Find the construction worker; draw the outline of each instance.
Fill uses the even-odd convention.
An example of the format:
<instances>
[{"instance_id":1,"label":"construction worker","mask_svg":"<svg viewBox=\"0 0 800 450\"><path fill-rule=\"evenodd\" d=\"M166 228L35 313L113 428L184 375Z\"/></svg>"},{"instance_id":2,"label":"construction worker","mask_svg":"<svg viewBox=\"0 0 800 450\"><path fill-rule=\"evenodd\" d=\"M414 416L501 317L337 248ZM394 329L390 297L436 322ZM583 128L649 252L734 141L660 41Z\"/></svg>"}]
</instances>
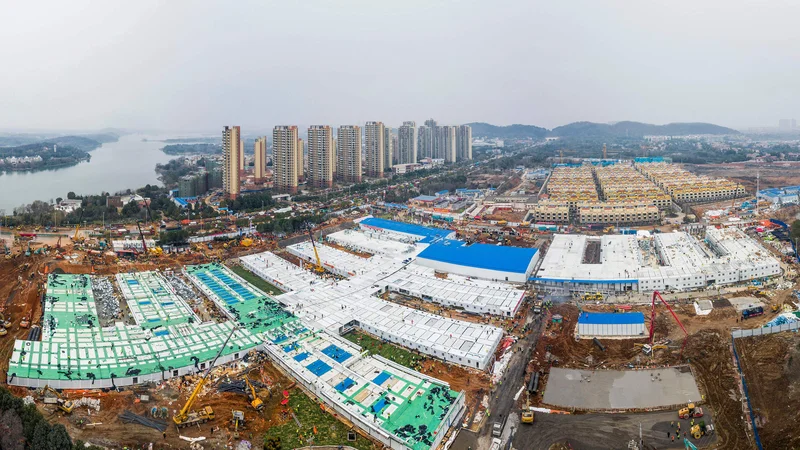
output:
<instances>
[{"instance_id":1,"label":"construction worker","mask_svg":"<svg viewBox=\"0 0 800 450\"><path fill-rule=\"evenodd\" d=\"M694 418L692 418L690 422L690 425L693 426L694 424Z\"/></svg>"},{"instance_id":2,"label":"construction worker","mask_svg":"<svg viewBox=\"0 0 800 450\"><path fill-rule=\"evenodd\" d=\"M674 428L675 423L673 422L675 421L671 421L671 428Z\"/></svg>"}]
</instances>

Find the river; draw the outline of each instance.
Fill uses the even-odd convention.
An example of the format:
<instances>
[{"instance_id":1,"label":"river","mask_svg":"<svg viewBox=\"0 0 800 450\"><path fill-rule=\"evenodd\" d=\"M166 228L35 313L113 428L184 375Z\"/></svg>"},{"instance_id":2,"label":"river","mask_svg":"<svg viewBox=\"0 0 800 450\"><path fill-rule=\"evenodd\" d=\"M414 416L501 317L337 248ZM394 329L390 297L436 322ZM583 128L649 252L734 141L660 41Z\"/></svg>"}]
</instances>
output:
<instances>
[{"instance_id":1,"label":"river","mask_svg":"<svg viewBox=\"0 0 800 450\"><path fill-rule=\"evenodd\" d=\"M102 192L114 193L126 189L135 189L148 184L162 184L158 181L154 166L159 163L165 163L176 156L167 155L160 150L166 144L153 139L165 139L172 136L150 136L133 134L122 136L117 142L107 143L90 152L91 158L89 162L82 162L75 166L34 172L8 172L0 174L0 212L10 215L15 207L31 203L35 200L49 201L58 197L66 198L69 191L79 194L98 194ZM151 140L144 142L144 137Z\"/></svg>"}]
</instances>

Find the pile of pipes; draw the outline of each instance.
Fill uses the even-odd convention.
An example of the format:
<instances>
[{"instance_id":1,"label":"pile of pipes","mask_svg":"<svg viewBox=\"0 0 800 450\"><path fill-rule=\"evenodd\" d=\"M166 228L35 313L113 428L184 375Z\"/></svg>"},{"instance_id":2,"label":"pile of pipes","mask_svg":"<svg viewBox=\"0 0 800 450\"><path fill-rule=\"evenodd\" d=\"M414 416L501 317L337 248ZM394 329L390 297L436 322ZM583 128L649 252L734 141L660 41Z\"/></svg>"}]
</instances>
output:
<instances>
[{"instance_id":1,"label":"pile of pipes","mask_svg":"<svg viewBox=\"0 0 800 450\"><path fill-rule=\"evenodd\" d=\"M175 294L185 301L189 301L197 298L197 296L190 286L188 286L181 278L174 274L168 272L165 276L173 289Z\"/></svg>"},{"instance_id":2,"label":"pile of pipes","mask_svg":"<svg viewBox=\"0 0 800 450\"><path fill-rule=\"evenodd\" d=\"M78 407L79 406L85 406L88 408L94 409L96 411L100 410L100 399L89 398L83 397L73 402L74 406Z\"/></svg>"},{"instance_id":3,"label":"pile of pipes","mask_svg":"<svg viewBox=\"0 0 800 450\"><path fill-rule=\"evenodd\" d=\"M162 432L166 431L168 426L166 422L148 418L143 416L138 415L126 409L119 417L122 422L127 424L130 423L135 423L156 429Z\"/></svg>"},{"instance_id":4,"label":"pile of pipes","mask_svg":"<svg viewBox=\"0 0 800 450\"><path fill-rule=\"evenodd\" d=\"M113 286L110 280L105 277L95 277L92 285L92 289L96 304L98 315L100 318L113 319L118 317L121 311L119 300L114 294Z\"/></svg>"}]
</instances>

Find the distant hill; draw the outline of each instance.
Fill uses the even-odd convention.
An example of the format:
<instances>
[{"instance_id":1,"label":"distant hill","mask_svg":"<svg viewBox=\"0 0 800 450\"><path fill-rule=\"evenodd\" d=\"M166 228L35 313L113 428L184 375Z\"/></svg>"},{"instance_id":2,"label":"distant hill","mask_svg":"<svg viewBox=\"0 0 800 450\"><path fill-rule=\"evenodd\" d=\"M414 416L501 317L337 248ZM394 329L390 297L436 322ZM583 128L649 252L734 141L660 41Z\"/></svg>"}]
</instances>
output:
<instances>
[{"instance_id":1,"label":"distant hill","mask_svg":"<svg viewBox=\"0 0 800 450\"><path fill-rule=\"evenodd\" d=\"M659 135L676 136L700 134L722 135L727 134L739 134L737 130L707 123L674 123L663 125L656 125L630 121L624 121L613 124L608 124L588 122L577 122L554 128L549 135L563 137L639 137L647 135Z\"/></svg>"},{"instance_id":2,"label":"distant hill","mask_svg":"<svg viewBox=\"0 0 800 450\"><path fill-rule=\"evenodd\" d=\"M478 122L466 124L472 128L472 135L475 137L482 137L506 139L523 139L527 138L538 139L544 138L548 133L548 129L530 125L525 125L517 124L506 126L498 126L486 123Z\"/></svg>"},{"instance_id":3,"label":"distant hill","mask_svg":"<svg viewBox=\"0 0 800 450\"><path fill-rule=\"evenodd\" d=\"M647 135L661 135L678 136L700 134L722 135L727 134L739 134L737 130L707 123L674 123L663 125L656 125L630 121L623 121L612 124L585 122L576 122L557 127L552 130L532 125L525 125L517 124L506 126L498 126L480 122L466 124L471 126L473 136L478 137L509 139L540 139L547 136L570 137L639 137Z\"/></svg>"}]
</instances>

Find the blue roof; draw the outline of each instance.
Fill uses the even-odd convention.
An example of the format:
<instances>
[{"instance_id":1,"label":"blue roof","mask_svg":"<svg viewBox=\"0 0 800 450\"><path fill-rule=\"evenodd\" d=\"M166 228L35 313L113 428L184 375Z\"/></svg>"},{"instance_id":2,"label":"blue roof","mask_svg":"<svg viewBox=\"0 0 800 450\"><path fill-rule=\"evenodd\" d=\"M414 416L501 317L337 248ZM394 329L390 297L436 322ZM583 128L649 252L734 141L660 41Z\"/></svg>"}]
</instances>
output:
<instances>
[{"instance_id":1,"label":"blue roof","mask_svg":"<svg viewBox=\"0 0 800 450\"><path fill-rule=\"evenodd\" d=\"M432 244L417 257L452 264L506 272L525 273L538 250L538 249L482 244L465 245L463 241L446 240Z\"/></svg>"},{"instance_id":2,"label":"blue roof","mask_svg":"<svg viewBox=\"0 0 800 450\"><path fill-rule=\"evenodd\" d=\"M617 313L596 313L584 312L580 314L578 322L582 324L637 324L644 323L644 314L641 312Z\"/></svg>"},{"instance_id":3,"label":"blue roof","mask_svg":"<svg viewBox=\"0 0 800 450\"><path fill-rule=\"evenodd\" d=\"M437 197L438 196L447 195L449 192L450 191L446 190L447 189L436 192Z\"/></svg>"},{"instance_id":4,"label":"blue roof","mask_svg":"<svg viewBox=\"0 0 800 450\"><path fill-rule=\"evenodd\" d=\"M368 218L361 221L360 223L365 225L397 232L420 236L424 238L420 242L426 243L438 239L444 239L454 232L450 230L431 228L413 224L378 218Z\"/></svg>"}]
</instances>

